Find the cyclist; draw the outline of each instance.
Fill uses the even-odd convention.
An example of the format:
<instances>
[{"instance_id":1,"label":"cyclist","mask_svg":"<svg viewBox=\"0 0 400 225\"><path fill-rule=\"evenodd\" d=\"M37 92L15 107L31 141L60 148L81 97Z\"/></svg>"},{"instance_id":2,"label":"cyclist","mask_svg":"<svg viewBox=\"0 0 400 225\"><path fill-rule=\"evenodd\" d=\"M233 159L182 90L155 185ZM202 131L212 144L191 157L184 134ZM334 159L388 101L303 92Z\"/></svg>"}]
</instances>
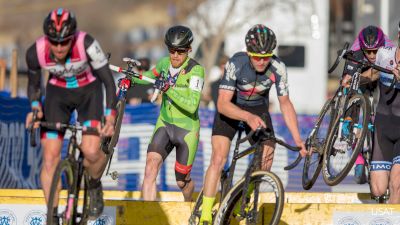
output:
<instances>
[{"instance_id":1,"label":"cyclist","mask_svg":"<svg viewBox=\"0 0 400 225\"><path fill-rule=\"evenodd\" d=\"M276 38L274 32L264 25L258 24L250 28L245 37L247 52L239 52L232 56L226 64L224 74L219 87L219 94L217 102L217 111L215 117L212 134L212 151L211 161L205 176L203 203L200 224L212 224L212 218L211 212L214 201L221 172L226 162L232 139L238 129L239 120L246 122L246 131L254 130L260 126L270 129L273 132L272 122L268 112L269 96L270 88L275 85L281 110L286 124L288 127L296 144L301 147L301 153L304 158L306 151L305 147L298 130L298 125L295 110L289 97L286 67L284 63L272 53L276 46ZM268 171L271 169L275 145L275 143L268 143L264 145L262 164L262 169ZM265 122L259 117L264 113L268 115ZM256 141L252 138L251 143Z\"/></svg>"},{"instance_id":2,"label":"cyclist","mask_svg":"<svg viewBox=\"0 0 400 225\"><path fill-rule=\"evenodd\" d=\"M51 11L45 19L43 24L44 36L38 39L26 52L26 61L28 68L28 94L33 110L38 110L38 118L51 122L69 123L72 111L76 110L78 114L78 121L87 126L99 128L101 136L111 136L114 130L116 91L114 82L111 72L108 67L108 61L99 44L93 37L82 31L77 31L77 23L74 13L63 8L59 8ZM83 132L81 145L84 156L84 164L91 178L88 185L90 198L89 209L89 217L94 218L99 216L103 210L102 186L100 181L102 173L101 169L105 162L105 155L100 149L100 137L97 133ZM64 132L46 129L41 129L41 143L43 147L43 165L41 173L41 182L47 203L49 196L49 192L54 172L60 159L60 154L63 143ZM42 69L48 71L50 76L46 86L46 92L43 107L40 102L41 96L41 89ZM100 129L100 122L103 115L103 99L102 82L105 86L106 95L105 125ZM28 113L26 122L28 126L32 121L32 113Z\"/></svg>"},{"instance_id":3,"label":"cyclist","mask_svg":"<svg viewBox=\"0 0 400 225\"><path fill-rule=\"evenodd\" d=\"M162 164L174 147L176 148L175 174L178 187L182 190L185 201L190 201L194 188L194 183L190 177L190 173L199 142L199 130L200 128L198 110L204 81L204 68L188 56L193 38L192 31L187 27L178 25L170 28L166 32L164 41L169 51L169 56L161 59L152 70L144 72L142 75L153 78L157 78L155 88L162 90L162 100L160 112L152 137L151 141L148 147L144 179L142 187L143 200L156 200L156 178ZM134 83L144 84L148 83L134 78Z\"/></svg>"},{"instance_id":4,"label":"cyclist","mask_svg":"<svg viewBox=\"0 0 400 225\"><path fill-rule=\"evenodd\" d=\"M400 144L400 138L398 130L400 126L400 99L397 94L400 88L400 85L397 83L392 91L387 94L395 75L398 81L400 78L400 22L398 28L398 47L385 47L378 50L375 64L381 67L392 70L394 75L389 74L372 70L371 79L375 79L379 76L379 87L380 91L378 104L377 104L375 121L374 144L371 166L371 179L370 183L371 189L372 196L384 196L388 188L390 192L389 203L400 203Z\"/></svg>"},{"instance_id":5,"label":"cyclist","mask_svg":"<svg viewBox=\"0 0 400 225\"><path fill-rule=\"evenodd\" d=\"M376 59L376 55L379 48L384 46L389 47L394 46L392 42L383 32L379 27L374 26L370 25L371 26L364 27L359 33L357 38L350 49L354 51L353 55L355 59L360 60L367 60L372 63L375 63ZM363 184L367 182L365 171L365 163L361 153L360 152L356 160L355 175L355 182L359 184ZM343 86L349 87L349 83L353 74L357 71L358 66L355 62L347 61L345 67L344 72L344 76L342 82ZM362 82L361 90L368 95L374 90L377 85L376 82L369 84L364 84L369 81L363 78L371 73L368 67L363 69L361 84ZM342 131L343 134L346 134L347 130L347 124L350 124L350 117L344 121L344 132Z\"/></svg>"}]
</instances>

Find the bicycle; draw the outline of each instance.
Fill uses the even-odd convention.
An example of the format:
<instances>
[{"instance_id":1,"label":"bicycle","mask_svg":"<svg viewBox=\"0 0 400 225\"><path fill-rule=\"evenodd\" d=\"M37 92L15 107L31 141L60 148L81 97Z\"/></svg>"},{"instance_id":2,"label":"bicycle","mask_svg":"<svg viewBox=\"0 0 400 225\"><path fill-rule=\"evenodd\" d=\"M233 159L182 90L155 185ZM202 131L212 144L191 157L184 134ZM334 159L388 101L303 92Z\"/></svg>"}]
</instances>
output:
<instances>
[{"instance_id":1,"label":"bicycle","mask_svg":"<svg viewBox=\"0 0 400 225\"><path fill-rule=\"evenodd\" d=\"M156 80L142 76L134 71L134 67L140 66L140 62L136 60L129 58L123 58L123 61L127 63L127 68L125 69L113 65L109 65L109 68L113 71L124 74L124 77L119 80L118 86L116 110L117 111L115 120L114 131L114 135L102 139L101 148L106 154L107 159L107 166L106 175L108 175L115 147L118 141L124 113L126 104L126 97L128 89L132 87L133 85L132 79L135 77L149 82L154 84ZM154 93L151 102L154 102L159 92L158 88ZM118 176L118 173L115 171L111 173L111 178L115 180Z\"/></svg>"},{"instance_id":2,"label":"bicycle","mask_svg":"<svg viewBox=\"0 0 400 225\"><path fill-rule=\"evenodd\" d=\"M89 196L87 190L88 186L89 176L83 165L84 156L78 143L76 135L78 131L83 131L98 132L96 128L82 126L74 124L68 124L44 122L40 122L40 126L55 130L67 129L72 132L69 140L66 157L58 163L52 180L49 197L47 205L47 224L52 225L60 223L70 225L77 224L82 225L87 223L88 218L88 206ZM78 210L79 195L82 187L83 187L83 199L82 208ZM60 189L64 189L67 193L65 201L62 200L60 196Z\"/></svg>"},{"instance_id":3,"label":"bicycle","mask_svg":"<svg viewBox=\"0 0 400 225\"><path fill-rule=\"evenodd\" d=\"M353 52L346 49L345 53L340 57L336 58L338 63L342 58L356 62L359 64L357 71L352 77L350 87L346 94L342 96L341 104L335 104L340 107L332 108L336 115L334 121L329 128L329 133L325 141L322 166L324 182L331 186L338 184L344 179L352 168L360 151L365 148L362 152L368 168L372 151L372 137L373 124L372 119L374 115L370 101L365 95L361 94L359 89L361 76L361 71L365 68L369 67L387 73L391 73L391 71L375 65L367 61L358 60L353 57Z\"/></svg>"},{"instance_id":4,"label":"bicycle","mask_svg":"<svg viewBox=\"0 0 400 225\"><path fill-rule=\"evenodd\" d=\"M341 85L342 81L341 79L340 84L333 97L326 101L319 114L315 125L306 140L305 144L306 148L311 154L306 155L303 167L302 185L305 190L311 189L317 179L322 168L328 161L329 157L326 157L326 144L331 142L333 134L330 135L331 131L337 124L336 119L342 124L344 115L348 115L352 108L349 108L349 102L357 102L357 99L360 99L366 119L367 117L367 127L365 120L361 126L356 124L358 128L364 127L361 134L363 135L359 142L362 143L365 139L364 146L366 150L362 154L367 164L368 169L371 156L373 124L372 120L375 111L371 110L372 95L370 92L369 100L366 99L367 97L359 93L360 78L362 69L366 67L372 67L381 71L391 72L387 70L374 65L368 62L357 60L352 57L352 51L348 51L349 43L346 43L343 49L338 51L338 56L335 62L328 71L329 74L334 71L343 58L359 63L361 65L357 70L351 81L351 87L350 91L346 93L346 89ZM333 178L327 175L330 171L324 173L324 181L329 185L334 185L343 180L353 165L358 153L352 155L351 161L345 169L343 169L339 176ZM285 168L285 170L292 169L299 163L297 159L294 164ZM356 150L360 151L361 145L357 145L358 147ZM369 180L369 173L366 178ZM393 87L394 83L390 86ZM329 164L334 166L335 164ZM371 132L366 132L368 130Z\"/></svg>"},{"instance_id":5,"label":"bicycle","mask_svg":"<svg viewBox=\"0 0 400 225\"><path fill-rule=\"evenodd\" d=\"M255 224L257 220L262 220L262 224L278 224L283 210L284 198L284 191L282 183L278 176L272 172L262 171L260 170L262 151L263 153L263 143L268 140L272 141L294 151L299 151L300 147L294 147L275 137L273 133L259 128L256 132L252 131L245 137L240 139L243 129L242 127L239 131L230 167L223 171L220 180L221 184L220 197L220 206L218 210L213 212L214 221L213 224L229 224L232 219L237 220L241 220L245 219L249 224ZM254 154L242 178L233 185L232 183L237 160L251 154ZM268 212L272 212L270 217L267 222L264 217L259 217L258 207L260 203L261 193L271 193L276 198L272 198L273 202L267 206ZM202 190L197 199L193 210L189 220L189 225L197 225L200 221L203 192ZM239 145L250 139L255 134L259 134L260 136L256 143L242 151L239 151Z\"/></svg>"},{"instance_id":6,"label":"bicycle","mask_svg":"<svg viewBox=\"0 0 400 225\"><path fill-rule=\"evenodd\" d=\"M339 87L336 91L334 95L325 102L321 110L318 115L315 125L306 139L305 144L306 149L311 154L307 154L303 166L302 179L302 183L303 189L307 190L311 189L318 177L322 168L322 165L324 153L324 148L328 134L333 122L337 115L337 110L343 102L343 88L340 84ZM341 58L343 58L346 51L349 46L349 43L346 43L343 49L338 51L338 58L328 71L328 73L333 72L339 63ZM294 162L294 163L286 167L285 166L285 170L290 170L297 166L302 159L300 155Z\"/></svg>"}]
</instances>

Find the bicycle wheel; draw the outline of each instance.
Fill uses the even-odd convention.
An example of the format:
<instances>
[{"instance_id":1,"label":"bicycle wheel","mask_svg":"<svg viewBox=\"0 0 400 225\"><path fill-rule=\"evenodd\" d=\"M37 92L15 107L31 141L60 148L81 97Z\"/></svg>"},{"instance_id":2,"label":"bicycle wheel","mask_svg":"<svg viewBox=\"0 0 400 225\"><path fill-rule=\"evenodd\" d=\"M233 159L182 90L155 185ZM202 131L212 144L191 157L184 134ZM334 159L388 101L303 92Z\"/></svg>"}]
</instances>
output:
<instances>
[{"instance_id":1,"label":"bicycle wheel","mask_svg":"<svg viewBox=\"0 0 400 225\"><path fill-rule=\"evenodd\" d=\"M83 174L84 180L83 178L84 183L82 186L84 187L83 192L83 200L82 213L79 215L81 219L80 220L79 225L86 225L89 218L89 198L88 191L89 175L88 175L86 170L85 169ZM81 186L80 184L79 186Z\"/></svg>"},{"instance_id":2,"label":"bicycle wheel","mask_svg":"<svg viewBox=\"0 0 400 225\"><path fill-rule=\"evenodd\" d=\"M189 219L189 225L198 225L200 220L201 214L201 209L203 197L203 189L202 189L199 194L196 201L193 209Z\"/></svg>"},{"instance_id":3,"label":"bicycle wheel","mask_svg":"<svg viewBox=\"0 0 400 225\"><path fill-rule=\"evenodd\" d=\"M117 112L115 121L114 130L114 135L110 137L107 138L103 138L101 146L101 148L107 155L112 154L116 145L118 141L123 117L126 104L125 99L120 99L122 100L118 100L116 107Z\"/></svg>"},{"instance_id":4,"label":"bicycle wheel","mask_svg":"<svg viewBox=\"0 0 400 225\"><path fill-rule=\"evenodd\" d=\"M335 117L336 111L334 110L335 102L335 98L327 100L320 112L318 119L313 130L309 136L306 141L306 147L308 151L312 151L311 155L306 156L303 168L302 185L305 190L311 189L318 177L322 168L324 148L331 124Z\"/></svg>"},{"instance_id":5,"label":"bicycle wheel","mask_svg":"<svg viewBox=\"0 0 400 225\"><path fill-rule=\"evenodd\" d=\"M368 124L370 112L370 108L364 96L356 93L349 101L348 107L345 110L344 114L348 119L346 124L343 122L341 117L339 117L335 120L326 142L323 164L323 174L324 180L328 185L332 186L337 184L343 180L354 165L357 156L364 144L364 140L368 129Z\"/></svg>"},{"instance_id":6,"label":"bicycle wheel","mask_svg":"<svg viewBox=\"0 0 400 225\"><path fill-rule=\"evenodd\" d=\"M273 173L264 171L258 171L251 174L249 186L254 185L254 190L247 194L245 210L245 215L237 215L241 213L239 209L242 202L242 194L246 180L243 178L236 183L223 200L217 213L213 224L217 225L222 224L239 224L241 220L246 220L246 224L255 224L259 223L264 224L271 224L275 225L279 223L284 204L284 191L283 186L278 176ZM269 203L261 206L261 200ZM257 202L253 200L258 199Z\"/></svg>"},{"instance_id":7,"label":"bicycle wheel","mask_svg":"<svg viewBox=\"0 0 400 225\"><path fill-rule=\"evenodd\" d=\"M74 172L70 161L66 159L59 163L55 172L52 182L47 207L47 225L59 225L60 223L64 225L71 225L75 224L76 213L75 202L75 195L77 194L76 185L74 178ZM65 199L59 195L60 189L67 191L66 199Z\"/></svg>"}]
</instances>

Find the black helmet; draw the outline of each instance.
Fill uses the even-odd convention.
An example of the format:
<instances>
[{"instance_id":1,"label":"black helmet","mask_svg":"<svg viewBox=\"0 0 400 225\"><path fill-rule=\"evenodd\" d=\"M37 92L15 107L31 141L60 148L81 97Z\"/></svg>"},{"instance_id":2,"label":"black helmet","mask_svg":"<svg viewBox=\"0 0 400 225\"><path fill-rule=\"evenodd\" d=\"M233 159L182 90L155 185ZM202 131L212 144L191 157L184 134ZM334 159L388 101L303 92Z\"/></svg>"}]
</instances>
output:
<instances>
[{"instance_id":1,"label":"black helmet","mask_svg":"<svg viewBox=\"0 0 400 225\"><path fill-rule=\"evenodd\" d=\"M276 39L275 35L273 31L267 27L261 24L255 24L247 33L245 39L247 51L253 53L259 54L263 54L272 53L276 46Z\"/></svg>"},{"instance_id":2,"label":"black helmet","mask_svg":"<svg viewBox=\"0 0 400 225\"><path fill-rule=\"evenodd\" d=\"M187 27L178 25L173 27L169 28L165 35L165 37L164 41L168 48L174 48L185 49L190 48L191 44L193 40L193 35L191 30Z\"/></svg>"},{"instance_id":3,"label":"black helmet","mask_svg":"<svg viewBox=\"0 0 400 225\"><path fill-rule=\"evenodd\" d=\"M77 23L75 17L75 15L71 12L62 8L58 8L50 12L44 21L43 27L44 33L51 41L61 42L69 38L73 37L76 31Z\"/></svg>"}]
</instances>

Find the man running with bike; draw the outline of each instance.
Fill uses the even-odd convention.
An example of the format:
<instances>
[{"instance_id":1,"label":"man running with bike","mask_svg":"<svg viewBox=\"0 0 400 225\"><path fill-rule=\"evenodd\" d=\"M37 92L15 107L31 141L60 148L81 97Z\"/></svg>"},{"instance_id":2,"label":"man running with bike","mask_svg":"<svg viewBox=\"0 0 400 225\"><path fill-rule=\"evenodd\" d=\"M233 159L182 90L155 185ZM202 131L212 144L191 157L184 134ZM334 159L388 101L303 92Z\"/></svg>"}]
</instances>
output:
<instances>
[{"instance_id":1,"label":"man running with bike","mask_svg":"<svg viewBox=\"0 0 400 225\"><path fill-rule=\"evenodd\" d=\"M143 199L153 201L156 199L156 178L163 162L175 146L176 150L175 174L178 187L182 190L185 201L191 201L194 188L194 182L190 179L190 174L197 149L199 140L199 131L200 127L198 111L204 80L204 68L194 60L188 56L193 38L192 32L188 27L182 26L175 26L168 29L164 40L169 52L169 56L162 58L152 70L144 72L143 75L148 77L157 79L154 87L162 91L162 100L160 112L152 137L151 142L148 147L144 179L142 187L142 191ZM146 84L147 82L134 78L134 83Z\"/></svg>"},{"instance_id":2,"label":"man running with bike","mask_svg":"<svg viewBox=\"0 0 400 225\"><path fill-rule=\"evenodd\" d=\"M388 203L400 203L400 134L398 130L400 126L400 97L398 97L398 93L400 86L397 81L394 87L394 90L390 90L393 79L400 80L400 22L398 28L398 47L383 47L378 49L375 64L381 67L392 70L394 75L381 72L372 69L369 78L373 80L379 79L379 99L376 110L374 140L374 145L371 164L371 179L370 183L371 189L371 194L376 197L380 197L385 196L387 189L389 189L390 194Z\"/></svg>"},{"instance_id":3,"label":"man running with bike","mask_svg":"<svg viewBox=\"0 0 400 225\"><path fill-rule=\"evenodd\" d=\"M286 67L284 63L272 53L276 46L276 38L274 32L264 25L257 24L248 31L245 38L247 52L239 52L229 59L225 67L224 75L219 86L219 94L217 102L217 111L215 117L212 134L212 152L211 161L205 177L202 213L200 220L200 224L212 224L212 207L214 202L221 173L226 161L232 140L237 130L240 121L246 122L246 131L255 130L260 126L269 129L273 131L272 123L268 110L270 88L275 85L282 114L287 125L297 146L301 146L301 155L305 156L306 150L299 133L296 113L288 94L288 87ZM264 147L261 169L268 171L271 169L275 145L275 143L266 143ZM267 114L266 122L261 118L262 114Z\"/></svg>"},{"instance_id":4,"label":"man running with bike","mask_svg":"<svg viewBox=\"0 0 400 225\"><path fill-rule=\"evenodd\" d=\"M367 60L372 63L375 63L377 54L378 48L383 47L390 47L394 46L392 42L383 32L379 27L374 26L370 25L362 29L359 33L357 38L350 49L354 51L353 56L356 60ZM367 182L365 171L365 165L364 158L360 152L356 160L355 175L355 181L359 184L363 184ZM348 60L344 68L344 76L342 81L342 85L349 88L351 78L356 72L358 68L358 64L349 60ZM366 84L365 77L368 77L371 73L370 68L363 68L361 77L362 75L361 83L365 83L360 88L364 93L368 94L374 91L377 85L377 82ZM343 126L342 134L347 134L347 127L350 123L350 121L345 119Z\"/></svg>"},{"instance_id":5,"label":"man running with bike","mask_svg":"<svg viewBox=\"0 0 400 225\"><path fill-rule=\"evenodd\" d=\"M39 38L26 52L26 61L28 68L28 95L31 102L32 110L38 110L38 119L50 122L69 123L72 111L76 110L78 114L78 120L83 126L97 127L101 136L111 136L114 131L116 92L114 81L111 72L108 67L108 61L99 44L93 37L82 31L77 31L77 24L75 16L72 12L65 9L60 8L51 11L45 19L43 24L44 36ZM84 164L90 176L88 187L90 200L89 207L89 218L96 218L101 215L104 205L101 181L102 169L105 163L105 155L100 149L100 137L98 133L83 132L81 146L84 156ZM63 143L64 132L42 128L41 133L41 142L43 149L43 162L41 174L41 183L47 203L49 196L49 192L53 176L57 165L60 160L60 154ZM45 98L42 108L41 101L41 89L42 69L48 71L50 76L46 86ZM101 129L100 124L103 113L103 99L102 82L106 90L105 124ZM32 123L32 112L27 115L26 124Z\"/></svg>"}]
</instances>

